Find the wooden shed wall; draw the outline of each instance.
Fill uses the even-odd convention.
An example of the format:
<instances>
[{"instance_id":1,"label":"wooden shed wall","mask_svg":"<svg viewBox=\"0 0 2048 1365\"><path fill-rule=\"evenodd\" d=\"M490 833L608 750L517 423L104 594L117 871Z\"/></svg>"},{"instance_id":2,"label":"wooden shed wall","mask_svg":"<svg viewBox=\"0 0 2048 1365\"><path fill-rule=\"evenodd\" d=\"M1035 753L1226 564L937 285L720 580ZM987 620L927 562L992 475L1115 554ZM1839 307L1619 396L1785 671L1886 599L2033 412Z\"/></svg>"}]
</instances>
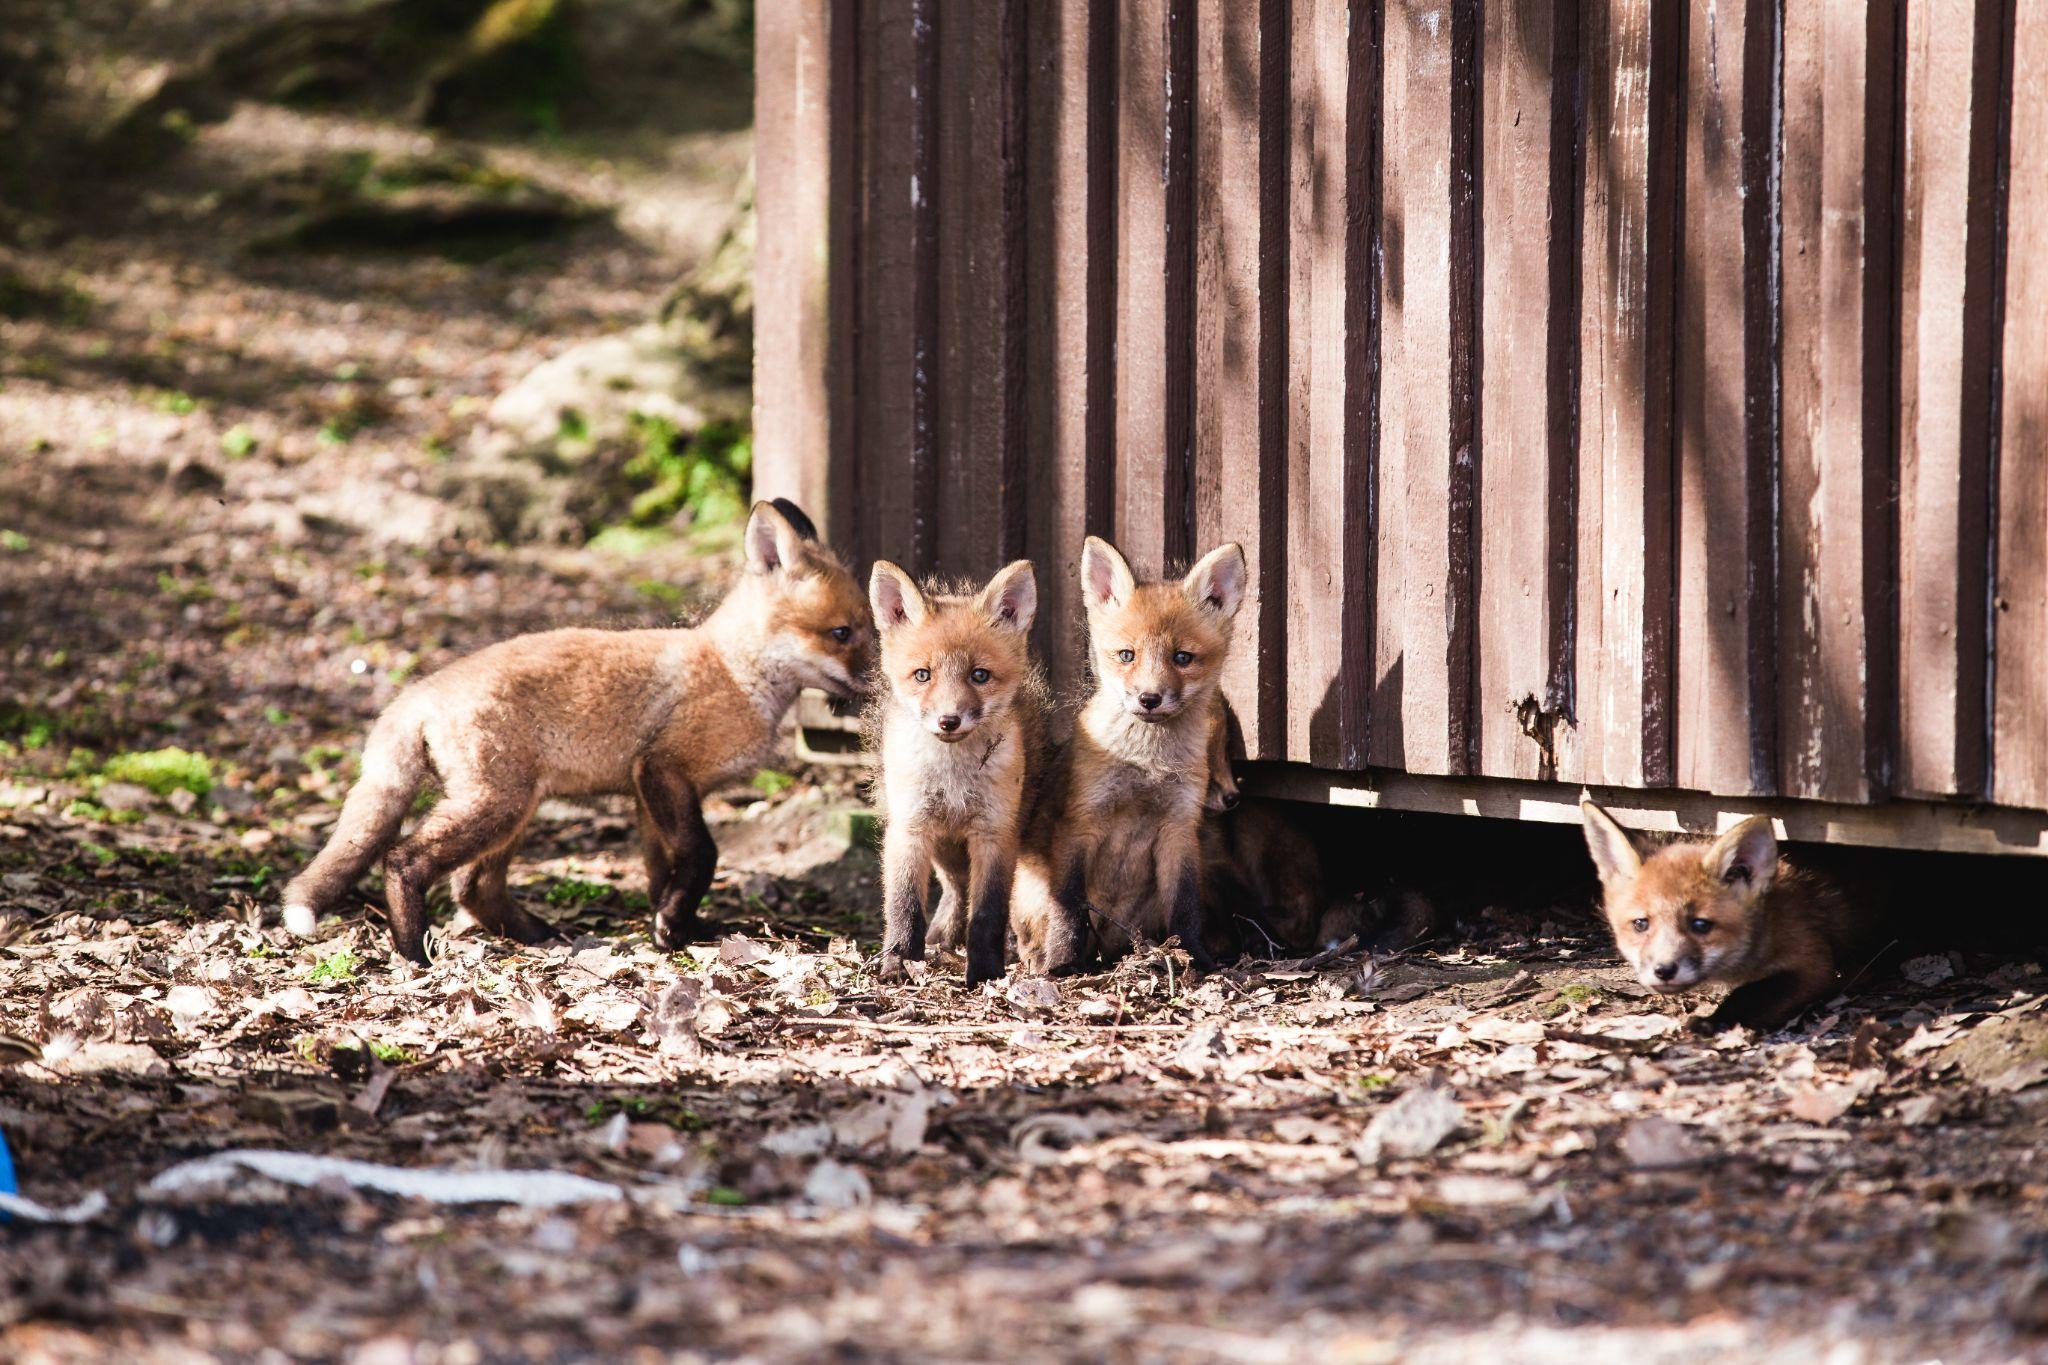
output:
<instances>
[{"instance_id":1,"label":"wooden shed wall","mask_svg":"<svg viewBox=\"0 0 2048 1365\"><path fill-rule=\"evenodd\" d=\"M1040 562L1045 646L1062 683L1078 669L1076 559L1085 533L1108 535L1148 572L1237 539L1254 569L1227 684L1250 756L1334 769L1499 777L1861 804L1902 796L2048 809L2048 9L2000 0L1692 0L759 0L758 480L806 500L842 547L919 570L980 575L1021 554Z\"/></svg>"}]
</instances>

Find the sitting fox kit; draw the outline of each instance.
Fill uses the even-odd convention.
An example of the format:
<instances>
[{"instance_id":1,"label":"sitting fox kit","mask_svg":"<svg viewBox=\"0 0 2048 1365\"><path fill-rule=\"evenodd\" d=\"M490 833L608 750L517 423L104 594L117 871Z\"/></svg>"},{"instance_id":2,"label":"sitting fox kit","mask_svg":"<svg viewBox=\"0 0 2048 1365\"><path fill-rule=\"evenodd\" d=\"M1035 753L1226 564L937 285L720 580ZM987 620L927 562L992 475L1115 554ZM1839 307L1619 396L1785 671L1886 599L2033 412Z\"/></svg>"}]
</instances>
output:
<instances>
[{"instance_id":1,"label":"sitting fox kit","mask_svg":"<svg viewBox=\"0 0 2048 1365\"><path fill-rule=\"evenodd\" d=\"M926 593L896 565L883 561L872 569L870 600L880 635L884 690L879 697L880 789L886 818L883 853L885 930L881 975L892 980L904 976L906 962L924 958L928 939L939 949L960 946L964 917L967 986L1002 977L1009 928L1011 883L1021 833L1036 791L1045 708L1044 688L1026 645L1037 603L1034 568L1027 560L1010 563L976 594ZM927 932L926 904L935 871L941 888L940 904Z\"/></svg>"},{"instance_id":2,"label":"sitting fox kit","mask_svg":"<svg viewBox=\"0 0 2048 1365\"><path fill-rule=\"evenodd\" d=\"M1106 541L1089 537L1079 565L1096 688L1078 717L1062 773L1042 803L1018 871L1019 946L1026 970L1062 975L1082 967L1091 932L1105 956L1120 955L1138 935L1157 940L1176 935L1201 972L1215 967L1202 935L1200 828L1211 789L1220 679L1248 578L1244 552L1234 543L1209 552L1180 582L1139 583L1124 557Z\"/></svg>"},{"instance_id":3,"label":"sitting fox kit","mask_svg":"<svg viewBox=\"0 0 2048 1365\"><path fill-rule=\"evenodd\" d=\"M552 927L510 903L505 885L509 863L536 808L545 797L631 792L637 799L657 945L670 950L698 934L697 908L712 879L717 854L700 805L707 789L755 771L773 749L783 716L806 685L849 699L862 690L875 632L858 585L793 503L756 503L744 531L745 573L719 607L696 628L617 631L567 629L522 636L482 650L409 687L381 714L366 742L359 776L326 847L285 892L285 923L305 935L386 852L386 891L393 946L403 957L424 962L425 895L433 883L452 874L455 901L485 928L530 943L552 936ZM398 835L417 791L431 778L439 783L442 799L401 842Z\"/></svg>"},{"instance_id":4,"label":"sitting fox kit","mask_svg":"<svg viewBox=\"0 0 2048 1365\"><path fill-rule=\"evenodd\" d=\"M1620 950L1641 983L1662 994L1677 994L1713 983L1733 988L1701 1027L1709 1031L1740 1024L1763 1032L1776 1029L1839 989L1855 926L1850 905L1833 883L1784 863L1768 818L1751 817L1713 839L1672 843L1644 856L1624 829L1605 811L1588 799L1581 806L1586 838L1603 886L1604 909Z\"/></svg>"}]
</instances>

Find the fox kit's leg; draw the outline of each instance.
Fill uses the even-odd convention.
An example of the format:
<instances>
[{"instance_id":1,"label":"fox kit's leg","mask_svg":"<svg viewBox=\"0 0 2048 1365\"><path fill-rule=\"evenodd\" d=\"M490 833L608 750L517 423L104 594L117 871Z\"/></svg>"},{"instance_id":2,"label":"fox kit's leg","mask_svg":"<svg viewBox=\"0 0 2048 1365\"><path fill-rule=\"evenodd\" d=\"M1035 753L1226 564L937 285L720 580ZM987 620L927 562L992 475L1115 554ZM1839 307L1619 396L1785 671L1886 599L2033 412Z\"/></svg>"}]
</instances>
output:
<instances>
[{"instance_id":1,"label":"fox kit's leg","mask_svg":"<svg viewBox=\"0 0 2048 1365\"><path fill-rule=\"evenodd\" d=\"M1694 1031L1713 1034L1735 1025L1747 1026L1759 1033L1774 1032L1810 1006L1827 997L1835 982L1833 970L1816 966L1782 972L1732 989L1711 1015L1694 1021Z\"/></svg>"},{"instance_id":2,"label":"fox kit's leg","mask_svg":"<svg viewBox=\"0 0 2048 1365\"><path fill-rule=\"evenodd\" d=\"M512 903L507 890L507 873L513 857L524 837L525 821L503 845L455 872L451 884L455 903L470 914L486 930L526 944L539 944L557 936L557 930L549 923Z\"/></svg>"},{"instance_id":3,"label":"fox kit's leg","mask_svg":"<svg viewBox=\"0 0 2048 1365\"><path fill-rule=\"evenodd\" d=\"M959 841L946 841L932 851L932 861L940 892L938 905L932 915L925 939L928 948L942 951L960 949L965 941L970 872L967 844Z\"/></svg>"},{"instance_id":4,"label":"fox kit's leg","mask_svg":"<svg viewBox=\"0 0 2048 1365\"><path fill-rule=\"evenodd\" d=\"M930 844L901 821L891 822L884 831L883 876L885 932L880 974L883 980L901 980L905 974L905 962L924 959L926 943L926 913L932 869Z\"/></svg>"},{"instance_id":5,"label":"fox kit's leg","mask_svg":"<svg viewBox=\"0 0 2048 1365\"><path fill-rule=\"evenodd\" d=\"M424 964L425 894L432 885L458 868L510 843L524 825L532 807L534 784L522 774L515 785L500 781L495 790L451 792L424 819L417 830L393 850L386 863L387 902L394 949L401 956ZM505 795L508 786L519 794L510 800Z\"/></svg>"},{"instance_id":6,"label":"fox kit's leg","mask_svg":"<svg viewBox=\"0 0 2048 1365\"><path fill-rule=\"evenodd\" d=\"M1046 974L1057 976L1078 973L1086 968L1090 932L1087 893L1087 866L1091 848L1077 841L1069 843L1063 841L1056 851L1052 869L1052 911L1045 926L1041 965Z\"/></svg>"},{"instance_id":7,"label":"fox kit's leg","mask_svg":"<svg viewBox=\"0 0 2048 1365\"><path fill-rule=\"evenodd\" d=\"M673 766L652 755L644 755L634 763L634 781L641 805L643 832L650 836L648 859L656 947L669 952L703 935L697 910L712 881L718 855L694 786Z\"/></svg>"},{"instance_id":8,"label":"fox kit's leg","mask_svg":"<svg viewBox=\"0 0 2048 1365\"><path fill-rule=\"evenodd\" d=\"M1198 827L1190 824L1161 830L1156 865L1156 889L1166 902L1168 936L1177 936L1190 956L1194 969L1201 973L1215 971L1216 963L1203 941Z\"/></svg>"},{"instance_id":9,"label":"fox kit's leg","mask_svg":"<svg viewBox=\"0 0 2048 1365\"><path fill-rule=\"evenodd\" d=\"M1003 977L1016 856L1006 844L992 839L978 839L970 845L972 907L967 937L966 985L970 988Z\"/></svg>"}]
</instances>

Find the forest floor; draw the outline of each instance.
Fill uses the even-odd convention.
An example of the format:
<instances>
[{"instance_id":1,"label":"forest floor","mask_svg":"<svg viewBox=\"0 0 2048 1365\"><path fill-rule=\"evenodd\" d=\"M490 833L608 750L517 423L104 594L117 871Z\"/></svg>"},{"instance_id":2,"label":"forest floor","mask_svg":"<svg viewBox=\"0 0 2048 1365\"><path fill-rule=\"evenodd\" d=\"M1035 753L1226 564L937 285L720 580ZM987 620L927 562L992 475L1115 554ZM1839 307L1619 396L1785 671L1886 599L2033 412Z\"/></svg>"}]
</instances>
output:
<instances>
[{"instance_id":1,"label":"forest floor","mask_svg":"<svg viewBox=\"0 0 2048 1365\"><path fill-rule=\"evenodd\" d=\"M609 208L609 219L479 264L426 253L252 255L241 247L271 211L247 187L319 156L401 138L387 126L249 105L91 208L44 225L12 258L49 288L0 319L0 1112L23 1195L82 1220L0 1227L0 1359L289 1358L461 1362L511 1358L1836 1361L2048 1359L2048 978L2037 955L1928 953L1773 1038L1691 1036L1684 1002L1649 997L1620 971L1583 891L1467 897L1432 941L1402 956L1246 964L1193 984L1179 955L1154 949L1096 976L963 990L956 961L900 986L875 980L874 866L850 770L798 765L720 794L712 811L724 857L708 911L721 937L673 957L652 950L630 816L618 803L544 806L514 883L569 939L527 950L443 927L428 969L391 961L372 892L306 944L279 928L275 895L332 823L365 725L408 677L510 633L564 624L664 625L714 596L730 562L713 537L515 548L434 535L434 474L506 383L571 344L633 324L711 238L747 146L744 130L690 135L607 162L583 142L468 145ZM363 1167L190 1167L205 1157L249 1150L356 1159ZM389 1194L390 1167L470 1174L472 1185Z\"/></svg>"}]
</instances>

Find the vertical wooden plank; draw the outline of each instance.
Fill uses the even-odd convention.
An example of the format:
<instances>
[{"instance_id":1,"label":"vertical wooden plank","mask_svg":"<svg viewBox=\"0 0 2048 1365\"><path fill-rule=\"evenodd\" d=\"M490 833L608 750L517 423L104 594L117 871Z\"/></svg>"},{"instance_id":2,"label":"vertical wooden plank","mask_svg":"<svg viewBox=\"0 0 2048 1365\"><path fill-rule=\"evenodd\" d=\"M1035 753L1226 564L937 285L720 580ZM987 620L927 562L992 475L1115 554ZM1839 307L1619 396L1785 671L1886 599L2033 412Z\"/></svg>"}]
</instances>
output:
<instances>
[{"instance_id":1,"label":"vertical wooden plank","mask_svg":"<svg viewBox=\"0 0 2048 1365\"><path fill-rule=\"evenodd\" d=\"M1022 550L1022 489L1015 482L1016 410L1023 394L1012 343L1021 326L1021 258L1013 239L1011 207L1021 175L1011 76L1021 68L1019 0L993 0L946 10L939 18L936 169L937 286L936 454L939 467L937 540L939 565L949 574L982 578Z\"/></svg>"},{"instance_id":2,"label":"vertical wooden plank","mask_svg":"<svg viewBox=\"0 0 2048 1365\"><path fill-rule=\"evenodd\" d=\"M1028 7L1029 51L1025 151L1026 291L1030 318L1026 396L1026 479L1032 483L1030 552L1038 564L1041 599L1037 630L1040 649L1056 691L1071 693L1085 673L1078 561L1086 534L1114 534L1111 508L1113 383L1115 114L1115 6L1096 0L1036 0Z\"/></svg>"},{"instance_id":3,"label":"vertical wooden plank","mask_svg":"<svg viewBox=\"0 0 2048 1365\"><path fill-rule=\"evenodd\" d=\"M1688 43L1684 247L1678 382L1681 399L1679 493L1677 782L1685 788L1724 793L1768 792L1774 785L1775 651L1769 634L1775 611L1772 511L1776 389L1771 310L1773 187L1769 174L1775 81L1774 20L1768 0L1696 0Z\"/></svg>"},{"instance_id":4,"label":"vertical wooden plank","mask_svg":"<svg viewBox=\"0 0 2048 1365\"><path fill-rule=\"evenodd\" d=\"M843 43L843 23L826 0L766 0L757 14L756 159L758 322L755 330L756 370L781 376L779 384L758 388L754 407L756 487L761 496L791 496L830 529L835 511L828 496L828 459L832 449L830 372L831 302L828 281L837 282L833 267L832 158L841 108L834 81L834 43Z\"/></svg>"},{"instance_id":5,"label":"vertical wooden plank","mask_svg":"<svg viewBox=\"0 0 2048 1365\"><path fill-rule=\"evenodd\" d=\"M1167 458L1167 311L1166 98L1169 0L1118 0L1118 83L1117 318L1115 540L1142 578L1159 575L1165 567L1167 540L1164 474Z\"/></svg>"},{"instance_id":6,"label":"vertical wooden plank","mask_svg":"<svg viewBox=\"0 0 2048 1365\"><path fill-rule=\"evenodd\" d=\"M1225 686L1249 758L1276 758L1284 755L1285 675L1285 336L1287 32L1285 0L1246 5L1234 0L1203 0L1196 17L1195 137L1194 173L1197 215L1194 387L1195 542L1198 550L1235 540L1246 550L1252 585L1239 615Z\"/></svg>"},{"instance_id":7,"label":"vertical wooden plank","mask_svg":"<svg viewBox=\"0 0 2048 1365\"><path fill-rule=\"evenodd\" d=\"M1481 230L1484 268L1480 430L1483 434L1478 678L1479 770L1487 775L1547 779L1557 776L1555 733L1564 702L1559 678L1576 546L1572 524L1571 411L1577 321L1573 291L1576 180L1573 167L1577 6L1568 0L1520 0L1488 10L1483 41Z\"/></svg>"},{"instance_id":8,"label":"vertical wooden plank","mask_svg":"<svg viewBox=\"0 0 2048 1365\"><path fill-rule=\"evenodd\" d=\"M1344 0L1297 0L1292 9L1288 197L1293 234L1288 258L1287 519L1287 756L1333 769L1364 767L1373 621L1370 516L1373 400L1378 356L1372 255L1380 64L1376 7Z\"/></svg>"},{"instance_id":9,"label":"vertical wooden plank","mask_svg":"<svg viewBox=\"0 0 2048 1365\"><path fill-rule=\"evenodd\" d=\"M1416 773L1450 772L1448 575L1449 555L1451 352L1451 194L1452 16L1445 0L1387 0L1384 24L1384 128L1381 215L1382 432L1377 489L1380 534L1370 761Z\"/></svg>"},{"instance_id":10,"label":"vertical wooden plank","mask_svg":"<svg viewBox=\"0 0 2048 1365\"><path fill-rule=\"evenodd\" d=\"M1480 253L1478 210L1481 0L1451 0L1448 304L1449 455L1444 606L1446 640L1446 765L1450 773L1474 772L1480 751L1477 706L1480 522L1479 488L1483 473L1478 386ZM1532 278L1523 287L1541 288Z\"/></svg>"},{"instance_id":11,"label":"vertical wooden plank","mask_svg":"<svg viewBox=\"0 0 2048 1365\"><path fill-rule=\"evenodd\" d=\"M1683 163L1679 138L1686 27L1684 7L1643 0L1586 0L1581 21L1584 162L1582 170L1576 518L1577 537L1572 724L1558 732L1559 775L1563 780L1608 785L1667 785L1671 779L1670 734L1674 597L1671 492L1677 215Z\"/></svg>"},{"instance_id":12,"label":"vertical wooden plank","mask_svg":"<svg viewBox=\"0 0 2048 1365\"><path fill-rule=\"evenodd\" d=\"M917 45L912 24L914 0L866 0L859 6L861 64L858 114L862 147L861 270L855 319L860 339L855 420L859 441L857 501L862 511L862 532L857 551L862 559L889 558L918 574L931 567L918 559L915 486L916 442L913 427L913 377L916 361L917 248L913 207L917 170L913 87Z\"/></svg>"},{"instance_id":13,"label":"vertical wooden plank","mask_svg":"<svg viewBox=\"0 0 2048 1365\"><path fill-rule=\"evenodd\" d=\"M1832 0L1822 7L1789 7L1784 18L1783 205L1783 388L1780 619L1782 631L1780 787L1784 794L1843 802L1868 801L1874 792L1867 757L1878 656L1872 644L1888 628L1882 597L1872 600L1871 560L1887 558L1888 519L1870 487L1887 480L1890 461L1888 267L1892 227L1890 135L1894 66L1892 5Z\"/></svg>"},{"instance_id":14,"label":"vertical wooden plank","mask_svg":"<svg viewBox=\"0 0 2048 1365\"><path fill-rule=\"evenodd\" d=\"M1998 0L1946 6L1908 5L1901 287L1900 570L1900 788L1911 795L1979 794L1986 776L1987 573L1993 346L1992 295L1998 216L1996 175L2003 6Z\"/></svg>"},{"instance_id":15,"label":"vertical wooden plank","mask_svg":"<svg viewBox=\"0 0 2048 1365\"><path fill-rule=\"evenodd\" d=\"M1993 798L2001 805L2048 808L2048 12L2021 5L2012 39L2010 153L1999 460L1995 642Z\"/></svg>"}]
</instances>

